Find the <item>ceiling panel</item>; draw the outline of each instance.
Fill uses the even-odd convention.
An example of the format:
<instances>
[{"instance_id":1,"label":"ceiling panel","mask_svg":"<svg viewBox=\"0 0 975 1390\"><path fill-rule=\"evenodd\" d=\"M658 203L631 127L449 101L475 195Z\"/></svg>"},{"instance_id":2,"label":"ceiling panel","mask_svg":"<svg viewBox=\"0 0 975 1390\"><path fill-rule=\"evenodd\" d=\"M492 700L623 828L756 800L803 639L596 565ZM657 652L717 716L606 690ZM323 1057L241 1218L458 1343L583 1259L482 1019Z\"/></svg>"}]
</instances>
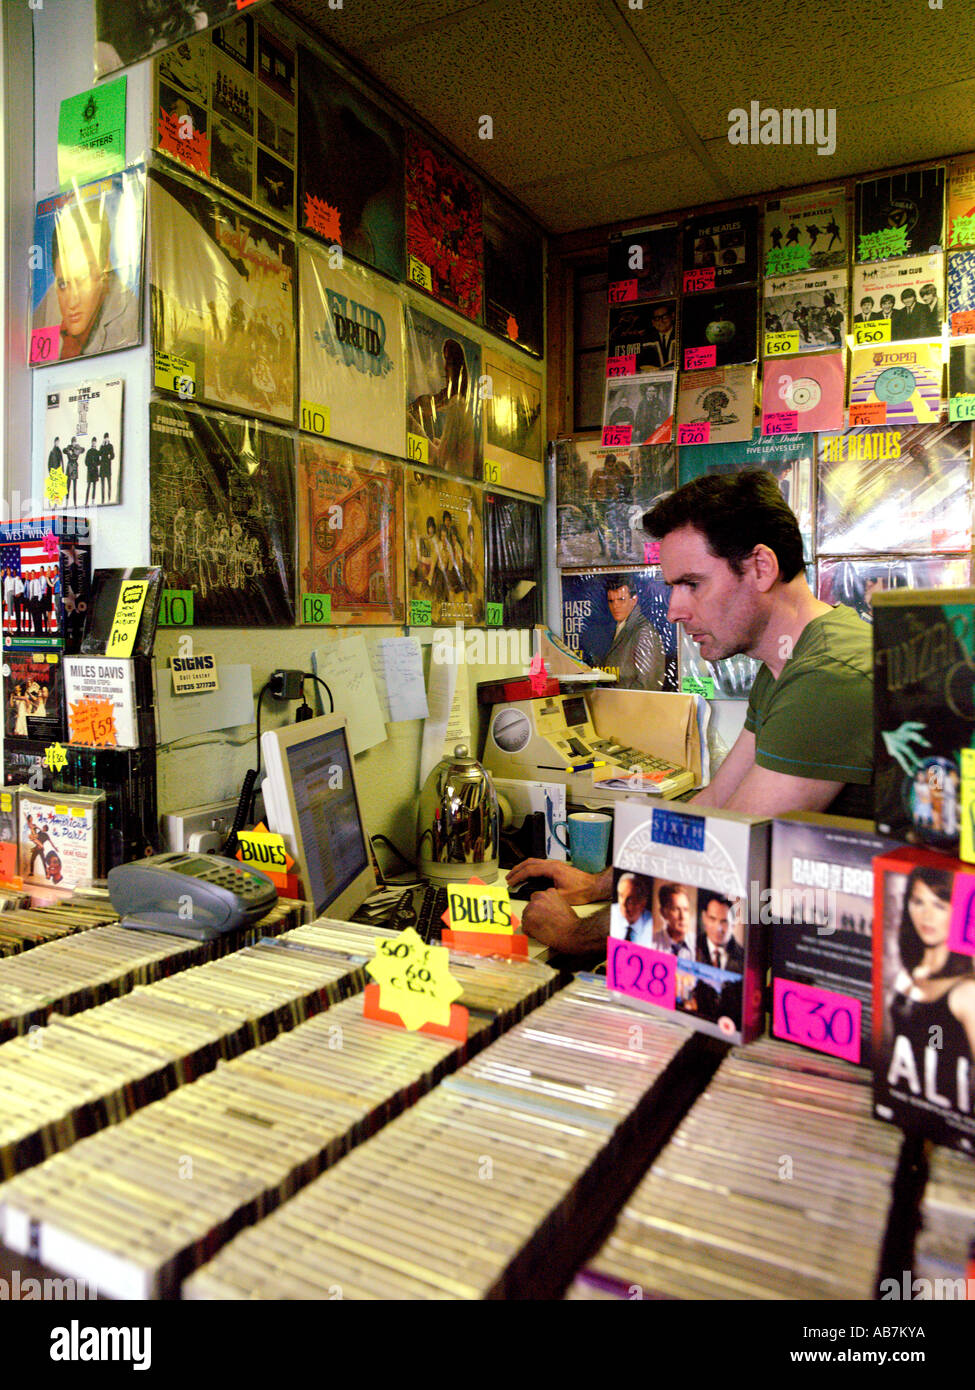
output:
<instances>
[{"instance_id":1,"label":"ceiling panel","mask_svg":"<svg viewBox=\"0 0 975 1390\"><path fill-rule=\"evenodd\" d=\"M496 0L409 0L409 5L381 0L343 0L341 9L330 9L327 0L287 0L286 8L313 30L352 53L361 53L367 46L380 41L392 42L405 30L412 31L430 24L442 25L456 15L491 6Z\"/></svg>"}]
</instances>

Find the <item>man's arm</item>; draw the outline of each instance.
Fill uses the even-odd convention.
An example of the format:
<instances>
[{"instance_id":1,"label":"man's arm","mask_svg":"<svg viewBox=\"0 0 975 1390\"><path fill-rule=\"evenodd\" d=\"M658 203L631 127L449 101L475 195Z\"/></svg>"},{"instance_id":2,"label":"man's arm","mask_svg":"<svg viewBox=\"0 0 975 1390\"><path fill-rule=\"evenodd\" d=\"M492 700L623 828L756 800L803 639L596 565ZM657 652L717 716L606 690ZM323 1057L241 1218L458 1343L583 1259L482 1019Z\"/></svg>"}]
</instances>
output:
<instances>
[{"instance_id":1,"label":"man's arm","mask_svg":"<svg viewBox=\"0 0 975 1390\"><path fill-rule=\"evenodd\" d=\"M743 730L710 784L691 800L693 804L754 814L772 815L801 810L818 811L826 809L839 793L844 783L840 782L800 777L771 771L755 763L755 735L747 730Z\"/></svg>"},{"instance_id":2,"label":"man's arm","mask_svg":"<svg viewBox=\"0 0 975 1390\"><path fill-rule=\"evenodd\" d=\"M690 799L691 804L719 808L725 806L744 778L755 766L755 737L752 732L743 729L710 783L695 796Z\"/></svg>"}]
</instances>

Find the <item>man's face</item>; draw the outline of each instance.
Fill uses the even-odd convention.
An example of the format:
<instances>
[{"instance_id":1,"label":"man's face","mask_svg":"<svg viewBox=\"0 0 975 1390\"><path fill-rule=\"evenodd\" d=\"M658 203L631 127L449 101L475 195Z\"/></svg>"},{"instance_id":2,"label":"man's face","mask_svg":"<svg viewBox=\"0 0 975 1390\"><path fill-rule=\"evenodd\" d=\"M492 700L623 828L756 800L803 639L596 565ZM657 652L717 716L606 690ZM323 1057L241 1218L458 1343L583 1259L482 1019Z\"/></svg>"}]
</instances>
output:
<instances>
[{"instance_id":1,"label":"man's face","mask_svg":"<svg viewBox=\"0 0 975 1390\"><path fill-rule=\"evenodd\" d=\"M902 303L905 309L912 310L914 307L916 302L916 298L913 292L909 291L905 291L902 295Z\"/></svg>"},{"instance_id":2,"label":"man's face","mask_svg":"<svg viewBox=\"0 0 975 1390\"><path fill-rule=\"evenodd\" d=\"M883 296L880 302L881 311L885 314L889 314L893 309L895 302L893 296Z\"/></svg>"},{"instance_id":3,"label":"man's face","mask_svg":"<svg viewBox=\"0 0 975 1390\"><path fill-rule=\"evenodd\" d=\"M674 894L668 907L661 909L671 938L677 941L683 941L691 925L691 912L689 900L686 893L681 891Z\"/></svg>"},{"instance_id":4,"label":"man's face","mask_svg":"<svg viewBox=\"0 0 975 1390\"><path fill-rule=\"evenodd\" d=\"M934 308L936 301L936 291L928 289L921 291L921 298L925 305L930 308Z\"/></svg>"},{"instance_id":5,"label":"man's face","mask_svg":"<svg viewBox=\"0 0 975 1390\"><path fill-rule=\"evenodd\" d=\"M84 338L88 332L101 304L105 290L105 279L88 245L77 244L63 249L55 263L56 290L63 327L71 337Z\"/></svg>"},{"instance_id":6,"label":"man's face","mask_svg":"<svg viewBox=\"0 0 975 1390\"><path fill-rule=\"evenodd\" d=\"M663 306L653 311L651 318L653 326L660 334L666 334L671 331L673 324L673 316L668 306Z\"/></svg>"},{"instance_id":7,"label":"man's face","mask_svg":"<svg viewBox=\"0 0 975 1390\"><path fill-rule=\"evenodd\" d=\"M645 888L641 888L631 877L623 876L618 885L618 905L628 925L634 925L646 909L648 900Z\"/></svg>"},{"instance_id":8,"label":"man's face","mask_svg":"<svg viewBox=\"0 0 975 1390\"><path fill-rule=\"evenodd\" d=\"M712 946L723 947L727 944L731 933L731 918L729 906L712 899L707 905L702 914L702 920L707 937Z\"/></svg>"},{"instance_id":9,"label":"man's face","mask_svg":"<svg viewBox=\"0 0 975 1390\"><path fill-rule=\"evenodd\" d=\"M628 587L624 586L607 592L607 601L609 610L614 622L619 623L625 620L635 608L637 603L637 597L629 592Z\"/></svg>"},{"instance_id":10,"label":"man's face","mask_svg":"<svg viewBox=\"0 0 975 1390\"><path fill-rule=\"evenodd\" d=\"M667 620L681 623L688 634L698 645L703 659L712 662L740 653L749 653L759 640L761 633L761 613L752 573L736 576L726 560L712 554L702 533L690 525L673 531L660 541L660 560L664 580L671 588Z\"/></svg>"}]
</instances>

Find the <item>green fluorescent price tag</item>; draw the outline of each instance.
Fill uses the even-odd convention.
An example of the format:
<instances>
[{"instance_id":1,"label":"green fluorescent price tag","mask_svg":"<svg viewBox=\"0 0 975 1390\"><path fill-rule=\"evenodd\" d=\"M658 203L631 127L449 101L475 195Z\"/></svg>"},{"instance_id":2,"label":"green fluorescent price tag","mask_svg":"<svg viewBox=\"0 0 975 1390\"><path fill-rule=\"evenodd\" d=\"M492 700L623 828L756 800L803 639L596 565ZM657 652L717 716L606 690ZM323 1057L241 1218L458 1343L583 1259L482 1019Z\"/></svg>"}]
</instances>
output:
<instances>
[{"instance_id":1,"label":"green fluorescent price tag","mask_svg":"<svg viewBox=\"0 0 975 1390\"><path fill-rule=\"evenodd\" d=\"M327 624L331 622L331 597L330 593L322 594L306 594L302 594L302 624Z\"/></svg>"},{"instance_id":2,"label":"green fluorescent price tag","mask_svg":"<svg viewBox=\"0 0 975 1390\"><path fill-rule=\"evenodd\" d=\"M160 610L158 626L192 626L194 621L193 591L164 589L161 597Z\"/></svg>"},{"instance_id":3,"label":"green fluorescent price tag","mask_svg":"<svg viewBox=\"0 0 975 1390\"><path fill-rule=\"evenodd\" d=\"M708 699L715 699L714 678L706 677L702 680L685 675L682 680L682 692L703 696Z\"/></svg>"},{"instance_id":4,"label":"green fluorescent price tag","mask_svg":"<svg viewBox=\"0 0 975 1390\"><path fill-rule=\"evenodd\" d=\"M788 274L805 270L810 266L811 255L810 248L796 245L770 249L767 254L766 267L766 275L771 277Z\"/></svg>"},{"instance_id":5,"label":"green fluorescent price tag","mask_svg":"<svg viewBox=\"0 0 975 1390\"><path fill-rule=\"evenodd\" d=\"M963 421L975 419L975 394L963 394L950 397L949 403L949 421Z\"/></svg>"},{"instance_id":6,"label":"green fluorescent price tag","mask_svg":"<svg viewBox=\"0 0 975 1390\"><path fill-rule=\"evenodd\" d=\"M424 599L412 599L410 603L409 623L413 626L432 626L432 601Z\"/></svg>"},{"instance_id":7,"label":"green fluorescent price tag","mask_svg":"<svg viewBox=\"0 0 975 1390\"><path fill-rule=\"evenodd\" d=\"M428 441L424 436L420 436L413 433L407 433L407 457L412 461L429 464L429 448Z\"/></svg>"},{"instance_id":8,"label":"green fluorescent price tag","mask_svg":"<svg viewBox=\"0 0 975 1390\"><path fill-rule=\"evenodd\" d=\"M486 626L501 626L503 621L503 603L488 602L486 605Z\"/></svg>"},{"instance_id":9,"label":"green fluorescent price tag","mask_svg":"<svg viewBox=\"0 0 975 1390\"><path fill-rule=\"evenodd\" d=\"M907 225L898 227L887 228L874 232L861 234L859 238L857 258L860 261L883 259L907 254Z\"/></svg>"}]
</instances>

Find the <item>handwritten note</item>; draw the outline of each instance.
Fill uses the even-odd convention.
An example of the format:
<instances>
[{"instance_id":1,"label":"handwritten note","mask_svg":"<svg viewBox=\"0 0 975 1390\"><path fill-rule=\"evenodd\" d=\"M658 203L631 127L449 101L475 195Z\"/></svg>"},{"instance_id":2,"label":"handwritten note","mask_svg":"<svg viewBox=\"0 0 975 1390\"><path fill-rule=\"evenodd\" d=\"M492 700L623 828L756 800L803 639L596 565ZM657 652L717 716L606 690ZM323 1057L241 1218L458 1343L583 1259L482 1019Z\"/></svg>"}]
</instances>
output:
<instances>
[{"instance_id":1,"label":"handwritten note","mask_svg":"<svg viewBox=\"0 0 975 1390\"><path fill-rule=\"evenodd\" d=\"M607 357L607 377L622 376L630 376L636 374L636 354L634 354Z\"/></svg>"},{"instance_id":2,"label":"handwritten note","mask_svg":"<svg viewBox=\"0 0 975 1390\"><path fill-rule=\"evenodd\" d=\"M636 300L638 293L638 282L636 278L626 280L610 282L608 286L608 300L610 304L617 304Z\"/></svg>"},{"instance_id":3,"label":"handwritten note","mask_svg":"<svg viewBox=\"0 0 975 1390\"><path fill-rule=\"evenodd\" d=\"M48 328L34 329L31 335L29 359L30 365L45 365L58 360L60 351L60 327L56 325Z\"/></svg>"},{"instance_id":4,"label":"handwritten note","mask_svg":"<svg viewBox=\"0 0 975 1390\"><path fill-rule=\"evenodd\" d=\"M799 432L798 412L793 411L787 412L773 412L762 416L762 432L763 436L793 433Z\"/></svg>"},{"instance_id":5,"label":"handwritten note","mask_svg":"<svg viewBox=\"0 0 975 1390\"><path fill-rule=\"evenodd\" d=\"M714 289L716 272L714 266L685 272L683 276L683 292L687 294Z\"/></svg>"},{"instance_id":6,"label":"handwritten note","mask_svg":"<svg viewBox=\"0 0 975 1390\"><path fill-rule=\"evenodd\" d=\"M630 447L633 427L630 423L625 425L609 426L603 428L601 442L603 447Z\"/></svg>"},{"instance_id":7,"label":"handwritten note","mask_svg":"<svg viewBox=\"0 0 975 1390\"><path fill-rule=\"evenodd\" d=\"M882 401L876 402L865 402L857 404L851 403L849 409L849 427L885 425L887 418L887 403Z\"/></svg>"},{"instance_id":8,"label":"handwritten note","mask_svg":"<svg viewBox=\"0 0 975 1390\"><path fill-rule=\"evenodd\" d=\"M710 443L710 422L703 422L687 423L678 425L677 438L677 445L701 445Z\"/></svg>"},{"instance_id":9,"label":"handwritten note","mask_svg":"<svg viewBox=\"0 0 975 1390\"><path fill-rule=\"evenodd\" d=\"M312 652L313 671L329 686L336 712L348 717L350 749L354 755L386 740L385 721L373 678L364 637L360 635L328 643ZM324 699L324 691L316 685L320 697Z\"/></svg>"},{"instance_id":10,"label":"handwritten note","mask_svg":"<svg viewBox=\"0 0 975 1390\"><path fill-rule=\"evenodd\" d=\"M676 1008L676 970L677 958L671 952L662 952L611 937L608 942L607 965L607 984L610 989L617 990L634 998L671 1010Z\"/></svg>"},{"instance_id":11,"label":"handwritten note","mask_svg":"<svg viewBox=\"0 0 975 1390\"><path fill-rule=\"evenodd\" d=\"M112 625L106 644L106 656L129 657L132 653L148 591L148 580L129 580L123 582L117 603Z\"/></svg>"},{"instance_id":12,"label":"handwritten note","mask_svg":"<svg viewBox=\"0 0 975 1390\"><path fill-rule=\"evenodd\" d=\"M887 319L881 319L853 325L854 341L856 345L872 344L891 341L891 321Z\"/></svg>"},{"instance_id":13,"label":"handwritten note","mask_svg":"<svg viewBox=\"0 0 975 1390\"><path fill-rule=\"evenodd\" d=\"M423 673L421 647L414 637L380 639L373 651L373 670L381 703L385 692L385 717L390 722L426 718L429 712Z\"/></svg>"}]
</instances>

